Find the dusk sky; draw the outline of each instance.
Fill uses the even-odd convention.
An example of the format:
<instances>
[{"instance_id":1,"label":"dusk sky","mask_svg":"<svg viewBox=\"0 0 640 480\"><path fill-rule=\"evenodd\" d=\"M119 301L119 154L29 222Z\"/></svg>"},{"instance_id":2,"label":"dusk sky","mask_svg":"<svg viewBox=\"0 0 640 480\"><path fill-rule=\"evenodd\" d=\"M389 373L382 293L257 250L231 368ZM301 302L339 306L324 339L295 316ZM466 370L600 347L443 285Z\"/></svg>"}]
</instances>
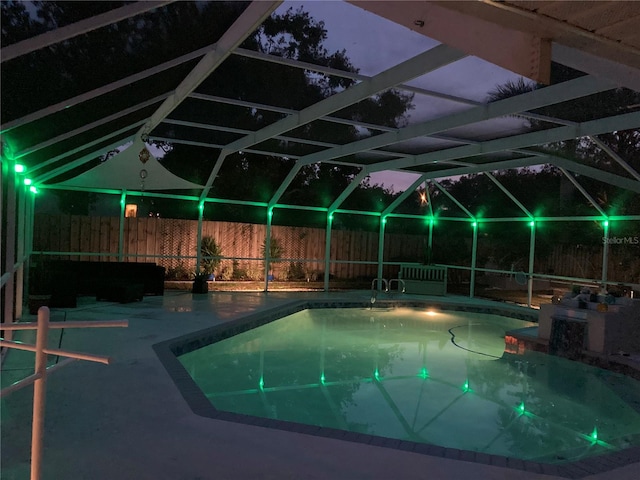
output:
<instances>
[{"instance_id":1,"label":"dusk sky","mask_svg":"<svg viewBox=\"0 0 640 480\"><path fill-rule=\"evenodd\" d=\"M344 1L309 0L284 2L276 12L283 12L290 8L296 9L301 6L315 19L324 21L328 37L324 45L329 52L345 49L349 60L365 75L374 75L437 45L437 41L373 14ZM497 86L521 76L472 56L407 83L416 86L481 102L486 100L488 92ZM415 109L410 112L409 122L414 123L438 117L445 113L452 113L470 108L466 105L415 94L414 101ZM457 132L471 137L497 131L503 134L520 129L524 121L516 118L503 118ZM416 175L391 172L383 172L371 176L372 182L391 187L396 191L404 191L414 180Z\"/></svg>"}]
</instances>

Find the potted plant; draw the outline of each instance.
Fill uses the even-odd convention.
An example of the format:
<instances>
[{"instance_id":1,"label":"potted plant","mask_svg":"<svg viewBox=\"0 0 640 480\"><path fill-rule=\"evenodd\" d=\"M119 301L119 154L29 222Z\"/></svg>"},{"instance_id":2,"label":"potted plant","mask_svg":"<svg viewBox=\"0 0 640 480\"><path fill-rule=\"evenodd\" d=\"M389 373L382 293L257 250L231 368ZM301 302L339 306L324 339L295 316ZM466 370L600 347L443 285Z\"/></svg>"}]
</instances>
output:
<instances>
[{"instance_id":1,"label":"potted plant","mask_svg":"<svg viewBox=\"0 0 640 480\"><path fill-rule=\"evenodd\" d=\"M203 273L207 274L209 280L215 280L215 271L221 262L222 250L213 236L205 236L201 238L200 251L202 256L201 267Z\"/></svg>"},{"instance_id":2,"label":"potted plant","mask_svg":"<svg viewBox=\"0 0 640 480\"><path fill-rule=\"evenodd\" d=\"M269 252L270 266L269 264L268 280L271 281L275 279L273 268L272 264L279 262L279 259L282 258L283 253L283 249L278 238L274 237L271 237ZM266 261L267 252L266 239L262 246L262 254Z\"/></svg>"},{"instance_id":3,"label":"potted plant","mask_svg":"<svg viewBox=\"0 0 640 480\"><path fill-rule=\"evenodd\" d=\"M196 271L194 275L193 283L192 288L192 293L197 294L208 293L208 285L207 281L210 274L200 271Z\"/></svg>"}]
</instances>

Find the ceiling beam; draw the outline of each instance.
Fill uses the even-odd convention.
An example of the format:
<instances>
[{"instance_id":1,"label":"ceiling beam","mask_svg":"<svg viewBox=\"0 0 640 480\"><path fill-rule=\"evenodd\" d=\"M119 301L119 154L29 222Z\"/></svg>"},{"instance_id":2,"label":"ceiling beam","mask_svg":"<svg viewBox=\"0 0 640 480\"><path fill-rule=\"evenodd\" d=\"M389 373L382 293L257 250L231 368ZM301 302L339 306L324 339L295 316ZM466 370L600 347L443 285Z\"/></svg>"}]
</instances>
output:
<instances>
[{"instance_id":1,"label":"ceiling beam","mask_svg":"<svg viewBox=\"0 0 640 480\"><path fill-rule=\"evenodd\" d=\"M572 174L565 169L556 165L556 167L574 186L587 200L603 217L608 217L604 211L598 204L595 200L577 180Z\"/></svg>"},{"instance_id":2,"label":"ceiling beam","mask_svg":"<svg viewBox=\"0 0 640 480\"><path fill-rule=\"evenodd\" d=\"M2 125L0 133L5 133L15 128L40 119L55 113L77 105L149 77L202 56L215 47L215 44L213 44L145 70L84 93L49 106Z\"/></svg>"},{"instance_id":3,"label":"ceiling beam","mask_svg":"<svg viewBox=\"0 0 640 480\"><path fill-rule=\"evenodd\" d=\"M323 66L297 60L245 49L236 49L233 54L245 57L279 64L309 71L317 72L322 74L361 81L369 80L370 76ZM409 85L403 83L395 86L395 88L432 97L468 105L479 105L481 102L418 87Z\"/></svg>"},{"instance_id":4,"label":"ceiling beam","mask_svg":"<svg viewBox=\"0 0 640 480\"><path fill-rule=\"evenodd\" d=\"M602 58L615 59L616 63L637 68L640 63L640 51L633 45L581 27L563 19L534 11L525 4L534 2L523 2L523 6L511 2L488 0L479 1L438 1L438 5L456 12L469 15L489 22L502 27L512 29L547 38L556 44L560 44L576 50L579 57L581 52ZM616 8L626 8L631 21L640 11L634 2L619 2L626 4ZM592 68L584 60L580 60L583 67ZM552 52L552 59L557 62L559 57ZM576 61L569 59L563 54L564 60ZM618 2L600 2L614 4ZM581 9L576 4L577 12ZM606 25L606 20L601 23Z\"/></svg>"},{"instance_id":5,"label":"ceiling beam","mask_svg":"<svg viewBox=\"0 0 640 480\"><path fill-rule=\"evenodd\" d=\"M125 138L120 137L116 140L108 145L87 154L73 161L45 173L37 177L34 181L36 184L46 182L84 164L107 152L135 139L135 134L124 137Z\"/></svg>"},{"instance_id":6,"label":"ceiling beam","mask_svg":"<svg viewBox=\"0 0 640 480\"><path fill-rule=\"evenodd\" d=\"M140 131L141 135L150 133L158 125L194 91L231 53L237 47L263 23L266 18L280 5L281 1L253 1L248 6L217 42L214 50L206 54L177 87L174 92L158 109Z\"/></svg>"},{"instance_id":7,"label":"ceiling beam","mask_svg":"<svg viewBox=\"0 0 640 480\"><path fill-rule=\"evenodd\" d=\"M640 181L637 181L604 171L600 169L581 164L575 161L554 156L548 156L551 163L559 167L572 172L595 179L602 182L624 189L632 191L636 193L640 193Z\"/></svg>"},{"instance_id":8,"label":"ceiling beam","mask_svg":"<svg viewBox=\"0 0 640 480\"><path fill-rule=\"evenodd\" d=\"M424 178L428 180L480 173L484 171L505 170L532 166L550 162L538 159L534 164L532 163L531 157L521 158L475 165L471 166L465 166L454 168L445 169L424 173Z\"/></svg>"},{"instance_id":9,"label":"ceiling beam","mask_svg":"<svg viewBox=\"0 0 640 480\"><path fill-rule=\"evenodd\" d=\"M169 94L168 93L156 97L113 114L91 123L85 125L72 131L63 134L56 137L51 138L44 142L30 147L25 150L18 152L15 157L17 159L27 156L39 150L60 142L81 134L95 128L154 104L166 98Z\"/></svg>"},{"instance_id":10,"label":"ceiling beam","mask_svg":"<svg viewBox=\"0 0 640 480\"><path fill-rule=\"evenodd\" d=\"M340 206L353 191L359 186L362 181L368 174L366 167L360 171L328 208L328 214L331 214L337 210Z\"/></svg>"},{"instance_id":11,"label":"ceiling beam","mask_svg":"<svg viewBox=\"0 0 640 480\"><path fill-rule=\"evenodd\" d=\"M554 61L591 75L607 79L618 86L629 88L640 93L640 69L627 65L615 62L605 58L567 46L554 43L552 57ZM637 60L640 62L640 55Z\"/></svg>"},{"instance_id":12,"label":"ceiling beam","mask_svg":"<svg viewBox=\"0 0 640 480\"><path fill-rule=\"evenodd\" d=\"M399 168L407 168L415 166L438 163L444 160L451 160L499 152L505 150L509 150L573 139L585 136L596 135L613 131L640 128L640 111L581 123L574 126L564 126L546 130L527 133L483 142L479 144L457 147L419 155L409 158L380 162L369 167L371 172Z\"/></svg>"},{"instance_id":13,"label":"ceiling beam","mask_svg":"<svg viewBox=\"0 0 640 480\"><path fill-rule=\"evenodd\" d=\"M529 32L520 31L493 23L474 16L446 8L446 3L466 3L464 2L443 2L417 1L396 1L390 2L349 0L349 3L399 24L423 35L485 60L538 82L546 84L550 83L551 41Z\"/></svg>"},{"instance_id":14,"label":"ceiling beam","mask_svg":"<svg viewBox=\"0 0 640 480\"><path fill-rule=\"evenodd\" d=\"M301 160L306 164L310 164L377 148L422 136L429 135L455 128L548 105L577 98L610 89L612 85L608 82L592 77L585 76L559 84L525 93L520 95L473 108L421 123L410 125L402 129L371 137L327 150L307 155Z\"/></svg>"},{"instance_id":15,"label":"ceiling beam","mask_svg":"<svg viewBox=\"0 0 640 480\"><path fill-rule=\"evenodd\" d=\"M68 157L100 143L110 138L121 134L138 127L148 120L146 118L103 136L95 139L83 145L64 152L64 153L33 166L29 168L29 172L34 172L53 164Z\"/></svg>"},{"instance_id":16,"label":"ceiling beam","mask_svg":"<svg viewBox=\"0 0 640 480\"><path fill-rule=\"evenodd\" d=\"M298 127L309 123L322 117L356 103L405 81L407 81L454 62L466 56L455 49L446 46L440 45L395 66L369 79L322 100L292 115L267 126L256 132L227 145L228 150L237 151Z\"/></svg>"},{"instance_id":17,"label":"ceiling beam","mask_svg":"<svg viewBox=\"0 0 640 480\"><path fill-rule=\"evenodd\" d=\"M163 6L172 3L176 0L167 0L163 1L139 1L80 21L42 34L16 43L0 49L0 62L4 62L27 54L32 52L69 39L77 36L120 21Z\"/></svg>"},{"instance_id":18,"label":"ceiling beam","mask_svg":"<svg viewBox=\"0 0 640 480\"><path fill-rule=\"evenodd\" d=\"M201 196L201 200L206 197L216 176L224 160L228 154L244 149L268 139L311 122L329 114L365 99L377 93L441 67L454 62L466 56L456 50L446 46L440 45L382 72L378 75L322 100L292 115L275 122L249 135L228 144L220 154L206 183Z\"/></svg>"}]
</instances>

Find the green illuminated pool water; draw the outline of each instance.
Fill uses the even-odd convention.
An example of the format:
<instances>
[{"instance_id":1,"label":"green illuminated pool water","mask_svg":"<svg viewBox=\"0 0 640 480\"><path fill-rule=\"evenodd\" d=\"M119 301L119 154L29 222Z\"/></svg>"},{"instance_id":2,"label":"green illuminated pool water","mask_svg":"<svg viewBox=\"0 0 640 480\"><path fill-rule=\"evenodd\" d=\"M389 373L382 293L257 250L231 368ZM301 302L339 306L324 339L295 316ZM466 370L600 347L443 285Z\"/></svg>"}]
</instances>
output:
<instances>
[{"instance_id":1,"label":"green illuminated pool water","mask_svg":"<svg viewBox=\"0 0 640 480\"><path fill-rule=\"evenodd\" d=\"M614 373L532 351L520 356L504 354L504 332L531 325L520 320L492 315L440 311L430 312L407 309L373 310L352 308L306 310L181 356L179 360L218 410L295 422L549 463L565 462L640 444L640 387L637 381Z\"/></svg>"}]
</instances>

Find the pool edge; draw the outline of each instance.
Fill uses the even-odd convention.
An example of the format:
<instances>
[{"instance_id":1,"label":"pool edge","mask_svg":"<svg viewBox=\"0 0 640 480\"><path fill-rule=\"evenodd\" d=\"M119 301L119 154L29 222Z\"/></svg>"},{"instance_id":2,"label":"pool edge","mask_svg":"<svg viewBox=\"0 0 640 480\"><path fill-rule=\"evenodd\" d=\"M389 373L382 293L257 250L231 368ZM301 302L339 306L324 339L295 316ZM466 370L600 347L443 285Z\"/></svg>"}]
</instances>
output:
<instances>
[{"instance_id":1,"label":"pool edge","mask_svg":"<svg viewBox=\"0 0 640 480\"><path fill-rule=\"evenodd\" d=\"M229 322L199 330L152 345L153 349L182 396L194 414L207 418L304 434L410 452L418 454L463 461L540 474L571 478L582 478L620 468L640 461L640 445L614 452L598 455L582 460L561 464L540 463L514 458L397 439L279 420L221 411L215 408L176 357L181 354L265 324L288 315L310 308L343 308L372 307L368 301L342 300L309 300L295 301L240 317ZM385 300L377 303L378 307L401 306L423 307L427 305L448 310L495 314L531 321L538 312L519 312L499 304L489 307L430 300Z\"/></svg>"}]
</instances>

